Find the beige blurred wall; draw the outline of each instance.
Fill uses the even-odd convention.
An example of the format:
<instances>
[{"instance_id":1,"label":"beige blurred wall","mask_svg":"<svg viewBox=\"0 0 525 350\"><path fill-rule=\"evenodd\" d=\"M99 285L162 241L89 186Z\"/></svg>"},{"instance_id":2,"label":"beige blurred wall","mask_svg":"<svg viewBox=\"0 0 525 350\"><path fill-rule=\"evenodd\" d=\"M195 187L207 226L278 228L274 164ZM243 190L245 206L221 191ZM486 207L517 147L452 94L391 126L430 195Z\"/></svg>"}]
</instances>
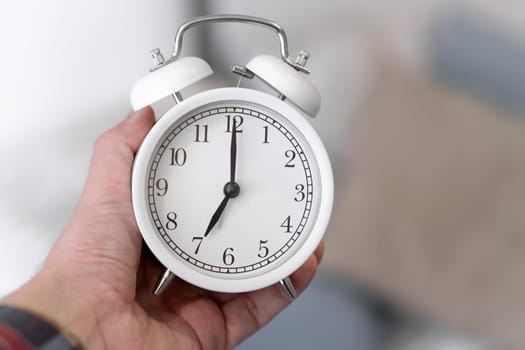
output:
<instances>
[{"instance_id":1,"label":"beige blurred wall","mask_svg":"<svg viewBox=\"0 0 525 350\"><path fill-rule=\"evenodd\" d=\"M489 339L500 348L523 348L525 341L522 330L525 323L524 283L521 277L525 272L525 123L518 118L471 96L454 91L416 75L405 67L390 63L381 65L382 77L372 92L359 122L354 124L349 181L341 185L330 233L327 237L326 266L341 274L358 280L409 309L475 336Z\"/></svg>"},{"instance_id":2,"label":"beige blurred wall","mask_svg":"<svg viewBox=\"0 0 525 350\"><path fill-rule=\"evenodd\" d=\"M352 279L356 279L399 304L441 323L495 343L497 348L524 348L525 344L522 329L525 322L524 284L519 277L524 274L525 222L525 124L520 118L466 91L439 83L429 75L429 30L437 16L458 13L470 13L490 28L501 28L518 41L525 36L525 5L519 1L390 1L348 2L332 1L304 3L300 1L252 3L232 0L210 3L211 12L239 12L273 18L287 29L293 53L305 48L312 51L311 78L321 89L323 105L320 115L313 123L326 143L336 171L336 204L331 226L327 234L326 267ZM248 31L239 36L233 28L215 29L211 37L216 44L212 52L219 57L214 62L225 67L232 58L243 62L261 51L277 50L272 36ZM222 37L232 41L239 50L221 51Z\"/></svg>"}]
</instances>

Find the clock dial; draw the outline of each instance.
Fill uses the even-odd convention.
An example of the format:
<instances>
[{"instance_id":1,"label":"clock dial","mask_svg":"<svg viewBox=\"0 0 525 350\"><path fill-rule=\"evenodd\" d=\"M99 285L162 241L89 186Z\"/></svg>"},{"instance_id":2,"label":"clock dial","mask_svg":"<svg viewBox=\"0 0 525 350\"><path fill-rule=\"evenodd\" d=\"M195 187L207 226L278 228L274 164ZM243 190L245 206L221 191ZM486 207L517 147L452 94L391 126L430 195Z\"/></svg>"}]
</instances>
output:
<instances>
[{"instance_id":1,"label":"clock dial","mask_svg":"<svg viewBox=\"0 0 525 350\"><path fill-rule=\"evenodd\" d=\"M272 109L250 102L220 101L194 109L182 116L162 134L151 154L146 174L146 197L149 219L159 239L175 258L200 273L227 279L240 279L260 275L283 264L303 245L317 216L320 189L318 165L309 144L301 132L286 118Z\"/></svg>"}]
</instances>

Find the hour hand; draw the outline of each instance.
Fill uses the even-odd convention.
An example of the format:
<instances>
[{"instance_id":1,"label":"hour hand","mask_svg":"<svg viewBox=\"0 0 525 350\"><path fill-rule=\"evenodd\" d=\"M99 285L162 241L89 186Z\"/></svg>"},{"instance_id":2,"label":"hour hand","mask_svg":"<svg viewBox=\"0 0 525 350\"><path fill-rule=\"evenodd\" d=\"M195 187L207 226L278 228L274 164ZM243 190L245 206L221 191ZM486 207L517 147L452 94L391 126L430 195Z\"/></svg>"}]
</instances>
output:
<instances>
[{"instance_id":1,"label":"hour hand","mask_svg":"<svg viewBox=\"0 0 525 350\"><path fill-rule=\"evenodd\" d=\"M227 196L225 196L212 216L209 223L204 235L205 238L209 234L216 224L221 216L228 202L231 197Z\"/></svg>"},{"instance_id":2,"label":"hour hand","mask_svg":"<svg viewBox=\"0 0 525 350\"><path fill-rule=\"evenodd\" d=\"M223 191L225 196L212 216L205 232L204 237L208 235L217 223L226 207L227 203L228 203L229 199L233 198L239 195L240 191L239 184L229 182L225 184Z\"/></svg>"}]
</instances>

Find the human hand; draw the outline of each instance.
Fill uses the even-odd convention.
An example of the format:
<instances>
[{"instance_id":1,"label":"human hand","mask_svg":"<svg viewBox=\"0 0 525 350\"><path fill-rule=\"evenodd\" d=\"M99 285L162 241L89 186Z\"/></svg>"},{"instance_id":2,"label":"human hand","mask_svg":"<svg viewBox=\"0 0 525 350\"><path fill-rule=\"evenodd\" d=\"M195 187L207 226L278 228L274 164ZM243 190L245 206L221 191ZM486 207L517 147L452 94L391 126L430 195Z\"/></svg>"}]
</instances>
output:
<instances>
[{"instance_id":1,"label":"human hand","mask_svg":"<svg viewBox=\"0 0 525 350\"><path fill-rule=\"evenodd\" d=\"M24 286L0 302L30 310L52 321L76 335L88 349L228 349L238 344L269 321L289 303L288 297L278 285L252 292L240 294L229 294L206 291L177 279L157 298L152 293L154 285L163 268L142 245L142 240L134 218L131 199L131 171L135 153L154 122L153 111L148 107L137 112L104 134L97 140L87 181L77 208L38 274ZM323 253L323 243L291 278L298 292L302 291L312 279Z\"/></svg>"}]
</instances>

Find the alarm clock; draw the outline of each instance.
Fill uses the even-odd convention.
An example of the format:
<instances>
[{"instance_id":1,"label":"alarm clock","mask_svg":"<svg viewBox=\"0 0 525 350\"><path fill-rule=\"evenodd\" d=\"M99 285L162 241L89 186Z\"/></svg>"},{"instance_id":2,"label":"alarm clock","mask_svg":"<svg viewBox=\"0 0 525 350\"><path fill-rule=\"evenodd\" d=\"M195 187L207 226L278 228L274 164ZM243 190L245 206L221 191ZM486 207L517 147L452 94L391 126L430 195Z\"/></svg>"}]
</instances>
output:
<instances>
[{"instance_id":1,"label":"alarm clock","mask_svg":"<svg viewBox=\"0 0 525 350\"><path fill-rule=\"evenodd\" d=\"M309 54L303 51L295 61L290 58L286 34L279 24L262 18L237 15L219 15L194 18L180 26L175 37L175 48L170 58L166 60L157 48L151 52L157 65L131 89L131 103L135 111L170 95L174 98L175 105L160 118L146 136L135 158L132 177L132 202L137 223L144 240L152 252L166 268L154 289L154 294L159 295L176 276L198 287L217 292L247 292L280 283L291 298L297 296L289 276L311 256L323 237L330 217L333 199L333 179L330 162L322 142L306 119L317 115L320 108L320 95L317 89L306 77L309 72L305 66ZM233 65L232 72L240 76L237 86L216 88L183 97L181 91L214 74L207 62L197 57L180 57L184 33L197 24L228 22L254 24L270 29L277 34L280 44L280 57L265 55L255 57L245 65ZM268 88L264 91L240 86L243 79L258 79Z\"/></svg>"}]
</instances>

